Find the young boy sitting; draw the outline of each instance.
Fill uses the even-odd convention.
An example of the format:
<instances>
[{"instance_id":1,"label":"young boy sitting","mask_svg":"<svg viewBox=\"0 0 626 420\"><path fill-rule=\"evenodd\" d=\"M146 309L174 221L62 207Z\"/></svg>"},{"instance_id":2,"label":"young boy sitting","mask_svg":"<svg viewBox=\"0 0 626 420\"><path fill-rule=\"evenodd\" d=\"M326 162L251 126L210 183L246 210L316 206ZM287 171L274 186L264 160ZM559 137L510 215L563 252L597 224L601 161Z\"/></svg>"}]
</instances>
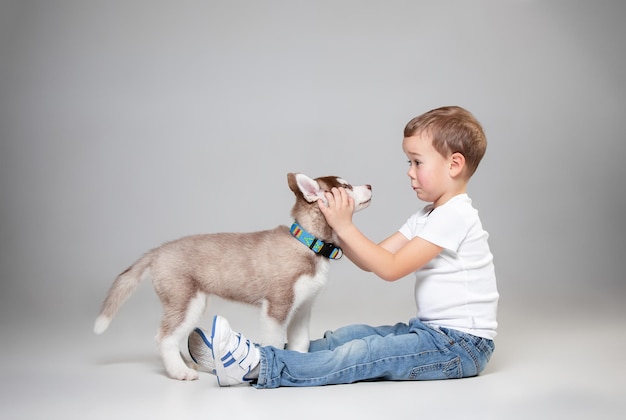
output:
<instances>
[{"instance_id":1,"label":"young boy sitting","mask_svg":"<svg viewBox=\"0 0 626 420\"><path fill-rule=\"evenodd\" d=\"M486 151L486 140L482 127L472 114L459 106L434 109L411 120L405 127L402 147L409 164L408 175L418 199L430 203L413 215L395 232L378 244L366 238L352 222L353 202L344 189L334 189L327 193L328 205L318 202L323 214L340 239L344 254L363 270L370 271L386 281L395 281L414 271L416 279L415 288L416 318L390 326L349 325L325 334L323 338L311 341L308 354L250 343L242 334L232 331L227 320L220 316L215 317L210 335L197 328L188 339L189 351L195 362L215 372L220 386L249 383L258 388L273 388L281 386L310 386L346 383L368 380L430 380L476 376L485 369L494 349L498 295L492 255L479 216L465 189Z\"/></svg>"}]
</instances>

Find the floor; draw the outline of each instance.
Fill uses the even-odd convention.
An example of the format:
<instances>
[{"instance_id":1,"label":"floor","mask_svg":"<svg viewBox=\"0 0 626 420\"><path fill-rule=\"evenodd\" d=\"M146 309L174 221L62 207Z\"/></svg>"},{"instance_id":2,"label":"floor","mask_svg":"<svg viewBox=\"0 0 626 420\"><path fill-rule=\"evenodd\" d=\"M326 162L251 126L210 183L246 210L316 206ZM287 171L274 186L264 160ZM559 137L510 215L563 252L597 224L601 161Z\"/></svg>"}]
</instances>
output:
<instances>
[{"instance_id":1,"label":"floor","mask_svg":"<svg viewBox=\"0 0 626 420\"><path fill-rule=\"evenodd\" d=\"M72 325L71 331L57 332L43 322L14 323L13 329L3 324L3 355L0 361L0 419L41 419L51 417L69 419L160 419L253 418L260 419L297 417L308 418L381 417L386 419L431 418L500 419L604 419L621 418L626 410L626 364L624 360L626 341L623 324L626 312L618 303L597 301L594 305L595 317L581 316L582 310L578 304L556 306L538 303L533 306L535 316L528 316L519 304L501 305L499 334L496 351L488 368L481 376L469 379L431 382L380 382L309 388L283 388L272 390L260 390L247 386L219 388L214 377L204 372L196 382L178 382L165 377L153 341L153 335L130 310L117 316L123 318L101 337L91 333L92 318L59 325ZM312 331L332 323L339 316L317 315Z\"/></svg>"}]
</instances>

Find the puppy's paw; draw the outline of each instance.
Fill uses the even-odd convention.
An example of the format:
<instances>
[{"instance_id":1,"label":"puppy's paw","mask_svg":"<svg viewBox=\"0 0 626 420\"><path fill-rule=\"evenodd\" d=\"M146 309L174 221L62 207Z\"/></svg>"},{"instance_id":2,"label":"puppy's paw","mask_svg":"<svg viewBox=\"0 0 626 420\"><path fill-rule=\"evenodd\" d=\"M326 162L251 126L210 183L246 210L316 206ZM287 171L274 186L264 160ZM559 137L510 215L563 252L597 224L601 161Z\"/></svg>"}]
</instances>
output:
<instances>
[{"instance_id":1,"label":"puppy's paw","mask_svg":"<svg viewBox=\"0 0 626 420\"><path fill-rule=\"evenodd\" d=\"M196 380L200 377L197 371L192 369L186 368L188 369L182 369L178 370L175 372L170 372L169 375L171 378L184 381L189 381Z\"/></svg>"}]
</instances>

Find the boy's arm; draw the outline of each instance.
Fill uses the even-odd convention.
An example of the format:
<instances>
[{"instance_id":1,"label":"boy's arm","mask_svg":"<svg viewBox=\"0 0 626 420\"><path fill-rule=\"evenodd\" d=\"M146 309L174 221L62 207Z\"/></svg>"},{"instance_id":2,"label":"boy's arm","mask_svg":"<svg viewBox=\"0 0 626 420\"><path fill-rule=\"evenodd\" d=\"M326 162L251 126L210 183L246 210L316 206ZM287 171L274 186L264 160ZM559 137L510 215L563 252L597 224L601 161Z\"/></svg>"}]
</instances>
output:
<instances>
[{"instance_id":1,"label":"boy's arm","mask_svg":"<svg viewBox=\"0 0 626 420\"><path fill-rule=\"evenodd\" d=\"M373 273L387 281L395 281L415 271L427 263L441 252L442 248L417 236L408 242L405 238L405 244L395 252L391 252L382 245L375 244L361 233L353 224L349 224L336 233L341 239L344 251L349 258L362 268ZM398 239L396 235L404 236L398 232L390 237Z\"/></svg>"},{"instance_id":2,"label":"boy's arm","mask_svg":"<svg viewBox=\"0 0 626 420\"><path fill-rule=\"evenodd\" d=\"M379 244L374 243L362 234L352 222L352 216L354 209L354 203L344 189L333 189L332 193L327 193L328 205L324 205L320 200L318 204L327 220L339 237L345 254L356 264L363 269L374 273L383 279L389 281L395 281L417 270L441 252L443 248L418 237L409 241L398 231Z\"/></svg>"},{"instance_id":3,"label":"boy's arm","mask_svg":"<svg viewBox=\"0 0 626 420\"><path fill-rule=\"evenodd\" d=\"M387 250L394 253L407 243L408 243L408 239L398 231L392 235L381 242L378 245ZM367 261L358 261L358 255L352 254L345 244L341 244L342 249L345 255L356 265L361 269L365 271L371 271L367 266Z\"/></svg>"}]
</instances>

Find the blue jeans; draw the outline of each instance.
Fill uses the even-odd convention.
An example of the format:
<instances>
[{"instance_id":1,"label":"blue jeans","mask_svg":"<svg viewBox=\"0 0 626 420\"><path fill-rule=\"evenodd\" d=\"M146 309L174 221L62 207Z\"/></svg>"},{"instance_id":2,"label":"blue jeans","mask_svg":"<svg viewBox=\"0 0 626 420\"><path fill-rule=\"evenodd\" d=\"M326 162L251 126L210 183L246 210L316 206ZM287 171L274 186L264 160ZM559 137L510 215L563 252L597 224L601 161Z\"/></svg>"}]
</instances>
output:
<instances>
[{"instance_id":1,"label":"blue jeans","mask_svg":"<svg viewBox=\"0 0 626 420\"><path fill-rule=\"evenodd\" d=\"M271 347L259 347L261 358L258 381L252 385L258 388L273 388L281 386L316 386L378 380L438 380L476 376L485 368L494 349L494 341L449 329L431 327L414 318L408 324L400 323L393 326L374 327L366 325L351 325L327 332L322 339L311 341L308 354Z\"/></svg>"}]
</instances>

